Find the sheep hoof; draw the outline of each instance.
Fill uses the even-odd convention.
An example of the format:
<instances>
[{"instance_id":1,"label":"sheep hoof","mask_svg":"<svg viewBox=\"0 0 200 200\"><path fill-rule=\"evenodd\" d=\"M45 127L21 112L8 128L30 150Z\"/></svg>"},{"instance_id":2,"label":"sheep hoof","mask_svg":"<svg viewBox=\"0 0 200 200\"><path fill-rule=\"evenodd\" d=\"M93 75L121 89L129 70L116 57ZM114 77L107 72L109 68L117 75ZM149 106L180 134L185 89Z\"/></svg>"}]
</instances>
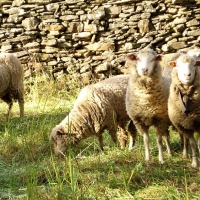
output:
<instances>
[{"instance_id":1,"label":"sheep hoof","mask_svg":"<svg viewBox=\"0 0 200 200\"><path fill-rule=\"evenodd\" d=\"M129 147L129 149L127 150L132 151L133 149L133 147Z\"/></svg>"},{"instance_id":2,"label":"sheep hoof","mask_svg":"<svg viewBox=\"0 0 200 200\"><path fill-rule=\"evenodd\" d=\"M168 153L168 156L171 157L174 155L172 153Z\"/></svg>"},{"instance_id":3,"label":"sheep hoof","mask_svg":"<svg viewBox=\"0 0 200 200\"><path fill-rule=\"evenodd\" d=\"M162 160L159 161L160 164L164 164L164 161Z\"/></svg>"},{"instance_id":4,"label":"sheep hoof","mask_svg":"<svg viewBox=\"0 0 200 200\"><path fill-rule=\"evenodd\" d=\"M187 159L188 157L188 155L187 154L183 154L182 157L183 159Z\"/></svg>"},{"instance_id":5,"label":"sheep hoof","mask_svg":"<svg viewBox=\"0 0 200 200\"><path fill-rule=\"evenodd\" d=\"M120 147L121 150L125 150L125 147Z\"/></svg>"},{"instance_id":6,"label":"sheep hoof","mask_svg":"<svg viewBox=\"0 0 200 200\"><path fill-rule=\"evenodd\" d=\"M192 162L191 167L194 168L198 168L198 163L196 162Z\"/></svg>"},{"instance_id":7,"label":"sheep hoof","mask_svg":"<svg viewBox=\"0 0 200 200\"><path fill-rule=\"evenodd\" d=\"M145 160L148 164L149 162L150 164L151 160L150 158L146 158Z\"/></svg>"}]
</instances>

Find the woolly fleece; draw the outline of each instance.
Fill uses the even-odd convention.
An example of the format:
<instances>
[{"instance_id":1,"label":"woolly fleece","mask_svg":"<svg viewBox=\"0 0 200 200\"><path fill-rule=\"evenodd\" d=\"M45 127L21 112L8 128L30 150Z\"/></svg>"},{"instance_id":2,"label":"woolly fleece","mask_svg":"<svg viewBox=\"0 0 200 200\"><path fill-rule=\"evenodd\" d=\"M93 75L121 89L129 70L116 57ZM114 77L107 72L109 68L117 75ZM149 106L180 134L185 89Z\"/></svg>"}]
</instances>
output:
<instances>
[{"instance_id":1,"label":"woolly fleece","mask_svg":"<svg viewBox=\"0 0 200 200\"><path fill-rule=\"evenodd\" d=\"M116 137L117 126L121 127L121 136L119 136L119 140L127 140L126 135L124 131L126 128L127 123L130 119L126 113L125 104L125 95L128 82L129 75L120 75L104 80L92 85L89 85L82 89L79 95L74 104L73 108L67 117L58 125L52 130L50 137L54 144L55 153L59 156L67 149L69 144L73 146L77 145L80 141L92 135L99 137L100 146L103 150L102 132L106 129L108 130L114 142L116 142ZM136 130L132 123L129 127L132 137L132 144L129 145L134 145ZM69 140L69 135L71 136ZM122 146L123 149L123 143Z\"/></svg>"},{"instance_id":2,"label":"woolly fleece","mask_svg":"<svg viewBox=\"0 0 200 200\"><path fill-rule=\"evenodd\" d=\"M139 76L137 70L137 60L132 62L131 74L129 79L128 86L126 96L126 109L129 116L133 121L139 133L143 134L148 131L150 126L154 126L156 129L158 135L163 135L167 137L170 135L168 129L171 123L168 116L168 112L167 103L169 94L169 90L171 79L167 77L162 76L162 70L160 65L158 61L155 61L155 65L152 73L148 76ZM142 59L143 56L156 56L155 52L151 49L142 49L138 54L139 59ZM163 158L159 156L159 160L163 163ZM146 157L146 161L150 159Z\"/></svg>"},{"instance_id":3,"label":"woolly fleece","mask_svg":"<svg viewBox=\"0 0 200 200\"><path fill-rule=\"evenodd\" d=\"M0 98L8 104L8 109L7 113L8 115L11 109L13 100L17 100L19 104L20 112L20 117L24 116L24 91L23 78L24 74L23 72L23 68L20 61L15 55L8 53L4 53L0 54Z\"/></svg>"}]
</instances>

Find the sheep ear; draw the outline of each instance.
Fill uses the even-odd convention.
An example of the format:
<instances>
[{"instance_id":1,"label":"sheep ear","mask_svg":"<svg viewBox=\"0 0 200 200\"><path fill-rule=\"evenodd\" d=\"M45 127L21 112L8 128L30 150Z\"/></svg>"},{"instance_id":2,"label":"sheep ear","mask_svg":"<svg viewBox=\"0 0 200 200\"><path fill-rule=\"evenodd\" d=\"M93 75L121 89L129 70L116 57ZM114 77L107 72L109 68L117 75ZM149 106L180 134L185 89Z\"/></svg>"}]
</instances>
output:
<instances>
[{"instance_id":1,"label":"sheep ear","mask_svg":"<svg viewBox=\"0 0 200 200\"><path fill-rule=\"evenodd\" d=\"M173 68L174 67L176 67L176 62L175 61L171 61L167 64L169 64L169 66Z\"/></svg>"},{"instance_id":2,"label":"sheep ear","mask_svg":"<svg viewBox=\"0 0 200 200\"><path fill-rule=\"evenodd\" d=\"M56 131L56 135L63 135L65 133L60 129Z\"/></svg>"},{"instance_id":3,"label":"sheep ear","mask_svg":"<svg viewBox=\"0 0 200 200\"><path fill-rule=\"evenodd\" d=\"M200 61L196 61L195 67L196 66L200 66Z\"/></svg>"},{"instance_id":4,"label":"sheep ear","mask_svg":"<svg viewBox=\"0 0 200 200\"><path fill-rule=\"evenodd\" d=\"M137 58L135 54L128 54L127 57L129 60L137 60Z\"/></svg>"},{"instance_id":5,"label":"sheep ear","mask_svg":"<svg viewBox=\"0 0 200 200\"><path fill-rule=\"evenodd\" d=\"M161 61L162 59L162 55L157 55L155 59L157 61Z\"/></svg>"}]
</instances>

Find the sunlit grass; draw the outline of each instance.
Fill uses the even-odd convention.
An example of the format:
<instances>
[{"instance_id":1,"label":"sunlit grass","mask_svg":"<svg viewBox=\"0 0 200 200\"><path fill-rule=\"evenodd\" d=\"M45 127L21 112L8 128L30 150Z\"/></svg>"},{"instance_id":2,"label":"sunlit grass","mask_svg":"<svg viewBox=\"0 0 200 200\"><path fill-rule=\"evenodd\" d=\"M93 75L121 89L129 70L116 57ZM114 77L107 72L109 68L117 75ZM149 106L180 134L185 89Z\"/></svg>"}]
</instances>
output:
<instances>
[{"instance_id":1,"label":"sunlit grass","mask_svg":"<svg viewBox=\"0 0 200 200\"><path fill-rule=\"evenodd\" d=\"M153 129L151 129L151 138L150 145L151 149L152 161L147 164L144 160L144 150L142 137L138 135L135 147L131 152L128 149L122 150L115 146L107 132L104 133L104 151L100 150L98 141L95 137L91 137L81 142L76 148L70 149L65 155L64 159L58 159L53 152L49 137L52 128L64 118L70 110L77 95L81 88L81 84L76 84L67 80L67 78L60 82L55 82L49 78L41 77L37 77L33 80L26 80L25 109L25 118L19 118L19 111L17 102L14 104L13 111L7 122L4 114L6 103L0 102L0 113L1 117L0 130L0 199L10 199L53 200L78 199L82 200L105 199L119 200L134 199L140 200L145 199L176 199L199 199L200 193L200 187L199 170L190 168L191 160L189 159L182 160L179 136L172 132L171 139L174 155L170 158L164 151L165 161L162 165L158 163L158 152Z\"/></svg>"}]
</instances>

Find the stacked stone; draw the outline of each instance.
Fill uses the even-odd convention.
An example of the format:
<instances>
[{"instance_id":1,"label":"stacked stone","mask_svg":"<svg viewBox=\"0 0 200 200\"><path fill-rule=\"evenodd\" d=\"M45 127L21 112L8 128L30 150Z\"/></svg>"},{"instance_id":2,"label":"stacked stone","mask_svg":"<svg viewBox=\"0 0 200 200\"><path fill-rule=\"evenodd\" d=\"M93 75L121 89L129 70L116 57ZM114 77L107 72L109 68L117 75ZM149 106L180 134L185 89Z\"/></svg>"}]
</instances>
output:
<instances>
[{"instance_id":1,"label":"stacked stone","mask_svg":"<svg viewBox=\"0 0 200 200\"><path fill-rule=\"evenodd\" d=\"M24 66L25 74L28 77L37 72L53 73L55 77L59 78L62 74L67 74L72 77L81 77L88 84L91 78L104 78L114 74L127 73L127 65L125 65L125 57L128 52L132 51L136 51L149 45L160 53L167 54L194 45L199 46L200 34L199 26L200 20L200 2L191 0L151 0L147 1L133 0L58 0L0 0L1 7L0 12L0 44L1 52L15 52Z\"/></svg>"}]
</instances>

